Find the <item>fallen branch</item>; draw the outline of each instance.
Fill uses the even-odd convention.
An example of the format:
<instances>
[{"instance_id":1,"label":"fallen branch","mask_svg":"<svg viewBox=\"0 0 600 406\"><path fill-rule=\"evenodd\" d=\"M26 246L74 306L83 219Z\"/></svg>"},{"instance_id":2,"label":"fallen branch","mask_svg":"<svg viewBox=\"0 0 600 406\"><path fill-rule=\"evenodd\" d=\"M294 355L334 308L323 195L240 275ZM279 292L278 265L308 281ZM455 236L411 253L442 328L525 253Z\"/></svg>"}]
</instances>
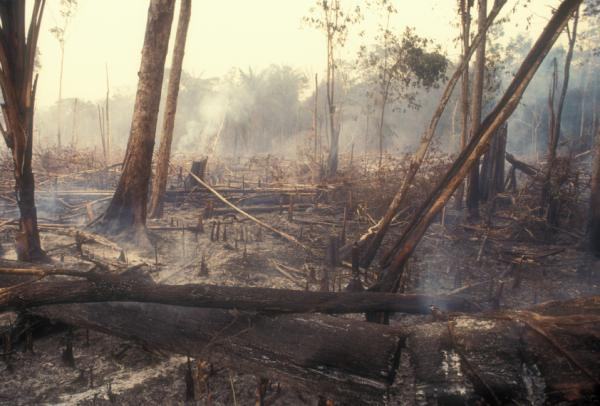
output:
<instances>
[{"instance_id":1,"label":"fallen branch","mask_svg":"<svg viewBox=\"0 0 600 406\"><path fill-rule=\"evenodd\" d=\"M189 173L198 183L209 191L214 195L220 200L227 205L237 212L259 225L264 228L276 234L290 242L299 246L307 251L310 251L310 248L302 243L294 237L269 225L239 208L232 203L223 196L208 184L191 172Z\"/></svg>"},{"instance_id":2,"label":"fallen branch","mask_svg":"<svg viewBox=\"0 0 600 406\"><path fill-rule=\"evenodd\" d=\"M526 174L533 177L537 175L540 171L536 168L528 164L517 159L511 154L507 152L505 156L507 161L516 169L521 171Z\"/></svg>"},{"instance_id":3,"label":"fallen branch","mask_svg":"<svg viewBox=\"0 0 600 406\"><path fill-rule=\"evenodd\" d=\"M474 309L465 299L412 294L401 295L384 293L372 294L364 292L355 293L347 292L314 292L282 289L234 287L196 284L176 285L167 285L148 283L140 280L92 272L81 272L69 270L52 270L35 268L23 269L8 268L0 270L0 274L44 276L53 275L68 275L82 277L90 280L70 281L53 281L34 283L10 290L0 289L0 311L59 304L120 301L128 301L192 307L231 309L239 309L275 313L359 313L369 311L388 311L418 314L429 314L431 304L448 311L469 311Z\"/></svg>"}]
</instances>

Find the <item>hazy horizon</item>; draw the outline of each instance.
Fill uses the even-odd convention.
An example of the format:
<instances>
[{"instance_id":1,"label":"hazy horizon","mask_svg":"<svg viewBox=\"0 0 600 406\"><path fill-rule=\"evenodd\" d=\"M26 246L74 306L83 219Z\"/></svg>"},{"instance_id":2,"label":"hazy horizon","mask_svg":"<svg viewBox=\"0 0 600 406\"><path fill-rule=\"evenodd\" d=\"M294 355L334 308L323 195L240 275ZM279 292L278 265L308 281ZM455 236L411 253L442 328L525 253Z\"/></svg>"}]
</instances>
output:
<instances>
[{"instance_id":1,"label":"hazy horizon","mask_svg":"<svg viewBox=\"0 0 600 406\"><path fill-rule=\"evenodd\" d=\"M261 0L254 2L234 0L209 3L194 1L183 69L194 75L206 77L221 76L233 68L248 68L261 69L273 64L288 65L310 75L323 72L325 67L325 46L323 36L319 31L303 23L302 18L308 14L315 0ZM148 0L130 0L126 2L115 0L79 0L77 9L68 28L65 53L63 87L63 98L79 98L85 100L96 100L104 97L106 90L106 66L109 72L111 94L133 94L137 85L137 75L147 15ZM419 35L431 38L439 44L450 59L456 59L459 53L455 39L458 33L455 1L431 0L402 7L403 2L395 1L399 13L391 20L398 33L408 26L413 26ZM52 105L57 101L60 58L59 43L50 32L51 27L59 25L59 0L47 1L39 42L41 69L39 79L36 105L42 108ZM534 37L540 32L550 14L550 8L559 1L544 0L525 8L519 5L512 24L506 24L504 39L508 39L520 33ZM353 28L341 58L352 60L360 44L367 44L379 21L373 11L365 11L365 21ZM515 3L506 4L503 14L510 13ZM176 10L171 37L172 43L177 17ZM525 30L527 16L531 16L530 28ZM357 35L362 29L367 34L362 38ZM170 54L166 64L170 66ZM358 3L352 0L347 5Z\"/></svg>"}]
</instances>

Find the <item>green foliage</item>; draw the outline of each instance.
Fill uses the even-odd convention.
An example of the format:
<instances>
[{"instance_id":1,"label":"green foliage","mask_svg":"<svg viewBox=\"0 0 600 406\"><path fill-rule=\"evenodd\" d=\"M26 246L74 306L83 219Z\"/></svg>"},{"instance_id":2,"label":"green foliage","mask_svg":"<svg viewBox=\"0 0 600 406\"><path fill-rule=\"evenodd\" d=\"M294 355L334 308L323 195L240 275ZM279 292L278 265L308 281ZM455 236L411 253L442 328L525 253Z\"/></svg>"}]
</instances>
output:
<instances>
[{"instance_id":1,"label":"green foliage","mask_svg":"<svg viewBox=\"0 0 600 406\"><path fill-rule=\"evenodd\" d=\"M60 24L53 27L49 30L53 35L57 39L61 46L64 46L65 38L66 33L71 19L75 14L77 9L78 4L78 0L60 0L60 5L59 12L62 20Z\"/></svg>"},{"instance_id":2,"label":"green foliage","mask_svg":"<svg viewBox=\"0 0 600 406\"><path fill-rule=\"evenodd\" d=\"M313 27L324 31L329 41L338 45L343 46L347 38L349 26L360 21L362 17L360 6L356 6L353 10L344 10L341 0L317 0L315 5L309 9L310 15L304 17L304 22Z\"/></svg>"},{"instance_id":3,"label":"green foliage","mask_svg":"<svg viewBox=\"0 0 600 406\"><path fill-rule=\"evenodd\" d=\"M388 29L382 29L376 38L379 42L368 48L364 45L359 51L357 67L364 79L372 84L372 94L380 101L387 101L398 104L405 104L410 108L416 109L420 107L416 96L419 90L437 87L444 77L448 64L448 60L441 52L439 46L433 44L431 40L418 36L412 28L407 28L400 38Z\"/></svg>"}]
</instances>

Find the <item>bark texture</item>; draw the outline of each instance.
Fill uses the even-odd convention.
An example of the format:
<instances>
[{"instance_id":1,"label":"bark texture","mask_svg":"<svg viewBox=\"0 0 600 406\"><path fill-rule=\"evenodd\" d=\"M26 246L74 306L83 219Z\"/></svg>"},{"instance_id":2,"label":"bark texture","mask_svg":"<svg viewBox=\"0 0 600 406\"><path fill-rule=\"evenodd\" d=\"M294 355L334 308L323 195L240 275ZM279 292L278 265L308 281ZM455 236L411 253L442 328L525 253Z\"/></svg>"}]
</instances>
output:
<instances>
[{"instance_id":1,"label":"bark texture","mask_svg":"<svg viewBox=\"0 0 600 406\"><path fill-rule=\"evenodd\" d=\"M282 289L233 287L195 284L179 285L159 285L135 278L117 277L89 274L89 280L71 281L59 281L28 284L0 293L0 311L56 304L119 301L149 302L189 307L199 307L229 309L243 309L247 311L257 311L277 313L326 313L330 314L359 313L369 311L389 311L416 314L429 314L431 304L445 311L475 311L476 307L463 299L455 297L409 294L401 295L386 293L348 292L310 292ZM31 276L41 276L58 273L56 271L39 269L28 269L15 273L26 281ZM3 280L15 284L15 279L6 279L8 275L3 275ZM65 273L73 276L72 270Z\"/></svg>"},{"instance_id":2,"label":"bark texture","mask_svg":"<svg viewBox=\"0 0 600 406\"><path fill-rule=\"evenodd\" d=\"M482 161L480 173L478 177L479 183L479 196L482 201L490 201L499 193L504 192L504 185L505 181L504 176L504 163L506 155L507 125L505 122L495 133L489 147L484 156Z\"/></svg>"},{"instance_id":3,"label":"bark texture","mask_svg":"<svg viewBox=\"0 0 600 406\"><path fill-rule=\"evenodd\" d=\"M468 92L469 94L469 68L467 63L462 74L460 99L461 113L461 125L460 146L460 150L462 150L466 147L468 133L469 103ZM461 36L463 52L462 59L466 61L466 54L469 47L470 22L471 20L470 9L472 6L473 0L459 0L461 27ZM464 185L460 185L456 194L456 206L458 209L462 209L464 194Z\"/></svg>"},{"instance_id":4,"label":"bark texture","mask_svg":"<svg viewBox=\"0 0 600 406\"><path fill-rule=\"evenodd\" d=\"M229 366L240 372L255 373L279 381L350 404L413 404L420 400L427 404L539 404L564 401L585 403L597 401L600 360L595 345L600 335L599 301L594 297L567 302L551 303L526 311L509 311L485 315L451 317L447 320L420 319L417 323L394 327L323 315L269 315L212 309L187 308L167 305L131 303L107 303L46 306L33 310L34 314L142 342L148 346L204 359Z\"/></svg>"},{"instance_id":5,"label":"bark texture","mask_svg":"<svg viewBox=\"0 0 600 406\"><path fill-rule=\"evenodd\" d=\"M478 46L476 54L475 71L471 101L471 137L476 134L481 123L482 115L483 93L485 66L486 61L485 52L486 43L485 34L485 21L487 17L487 0L478 0L478 31L482 33L483 39ZM466 204L471 216L476 218L478 215L480 195L479 186L479 159L477 159L470 173L468 182Z\"/></svg>"},{"instance_id":6,"label":"bark texture","mask_svg":"<svg viewBox=\"0 0 600 406\"><path fill-rule=\"evenodd\" d=\"M145 237L145 228L147 212L148 185L151 173L151 164L164 70L164 66L168 45L175 2L171 0L151 0L149 8L138 83L130 134L123 164L123 170L114 195L109 206L101 219L100 226L110 233L129 232L135 235L136 239Z\"/></svg>"},{"instance_id":7,"label":"bark texture","mask_svg":"<svg viewBox=\"0 0 600 406\"><path fill-rule=\"evenodd\" d=\"M596 135L595 148L595 152L592 175L590 207L589 228L589 240L592 251L596 256L600 257L600 128L599 128Z\"/></svg>"},{"instance_id":8,"label":"bark texture","mask_svg":"<svg viewBox=\"0 0 600 406\"><path fill-rule=\"evenodd\" d=\"M162 218L164 202L163 201L167 183L167 179L175 120L182 68L188 27L191 14L191 0L182 0L180 4L179 16L172 61L167 91L167 97L165 107L163 122L163 130L157 158L156 171L153 179L152 188L152 192L149 211L151 218Z\"/></svg>"},{"instance_id":9,"label":"bark texture","mask_svg":"<svg viewBox=\"0 0 600 406\"><path fill-rule=\"evenodd\" d=\"M41 247L37 222L37 213L35 205L35 196L34 175L32 169L33 123L35 94L37 78L33 79L35 64L35 53L45 2L40 0L34 2L29 28L26 34L25 0L5 1L0 3L0 18L2 26L0 33L0 85L3 97L2 111L6 128L0 126L0 130L12 155L14 167L15 189L16 198L20 213L20 228L16 238L16 249L19 260L27 261L42 260L46 257Z\"/></svg>"},{"instance_id":10,"label":"bark texture","mask_svg":"<svg viewBox=\"0 0 600 406\"><path fill-rule=\"evenodd\" d=\"M579 7L574 12L572 31L567 24L568 44L568 48L564 66L563 79L560 95L556 107L554 105L555 93L557 85L557 75L556 60L554 63L554 72L552 86L549 99L550 119L550 128L548 150L548 160L545 180L542 187L541 206L546 212L546 217L548 222L553 225L558 226L559 220L559 186L555 184L554 179L555 165L557 157L557 152L561 131L562 115L566 98L570 77L570 69L573 56L575 43L577 38L577 33L579 17Z\"/></svg>"}]
</instances>

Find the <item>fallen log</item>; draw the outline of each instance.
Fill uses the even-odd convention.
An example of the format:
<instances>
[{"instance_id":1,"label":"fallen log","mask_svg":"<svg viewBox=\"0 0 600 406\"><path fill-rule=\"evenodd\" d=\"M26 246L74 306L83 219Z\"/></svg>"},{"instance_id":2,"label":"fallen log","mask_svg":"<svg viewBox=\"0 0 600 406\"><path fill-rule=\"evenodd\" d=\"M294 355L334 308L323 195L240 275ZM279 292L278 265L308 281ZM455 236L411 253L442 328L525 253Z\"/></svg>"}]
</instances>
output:
<instances>
[{"instance_id":1,"label":"fallen log","mask_svg":"<svg viewBox=\"0 0 600 406\"><path fill-rule=\"evenodd\" d=\"M275 317L266 315L155 304L125 303L102 303L47 306L31 310L36 315L138 341L148 346L203 359L233 368L238 371L256 374L293 385L350 404L413 404L417 400L425 404L531 404L567 402L594 403L599 389L600 357L595 345L600 337L600 300L595 297L560 303L554 303L527 311L510 311L485 315L451 317L447 320L418 320L415 324L405 323L401 326L388 326L323 315L282 315Z\"/></svg>"},{"instance_id":2,"label":"fallen log","mask_svg":"<svg viewBox=\"0 0 600 406\"><path fill-rule=\"evenodd\" d=\"M534 177L541 171L533 166L521 161L516 158L511 154L507 152L505 155L506 157L506 161L510 163L515 169L519 170L529 176Z\"/></svg>"},{"instance_id":3,"label":"fallen log","mask_svg":"<svg viewBox=\"0 0 600 406\"><path fill-rule=\"evenodd\" d=\"M42 277L53 275L65 275L83 277L89 279L76 281L64 280L32 283L0 289L0 311L17 310L21 308L70 303L87 303L92 302L129 301L193 307L236 309L274 313L360 313L368 311L387 311L417 314L429 314L431 305L453 312L474 311L476 307L460 297L452 297L409 294L401 295L385 293L317 292L284 289L236 287L198 284L168 285L149 283L137 279L97 273L72 270L64 270L32 268L8 268L0 270L0 275L28 275Z\"/></svg>"},{"instance_id":4,"label":"fallen log","mask_svg":"<svg viewBox=\"0 0 600 406\"><path fill-rule=\"evenodd\" d=\"M286 233L275 228L251 215L233 204L217 191L201 179L199 178L191 172L189 173L196 182L205 188L209 191L216 197L228 206L240 214L254 222L264 228L276 234L290 242L302 248L307 251L310 251L310 248L304 244L294 237Z\"/></svg>"}]
</instances>

